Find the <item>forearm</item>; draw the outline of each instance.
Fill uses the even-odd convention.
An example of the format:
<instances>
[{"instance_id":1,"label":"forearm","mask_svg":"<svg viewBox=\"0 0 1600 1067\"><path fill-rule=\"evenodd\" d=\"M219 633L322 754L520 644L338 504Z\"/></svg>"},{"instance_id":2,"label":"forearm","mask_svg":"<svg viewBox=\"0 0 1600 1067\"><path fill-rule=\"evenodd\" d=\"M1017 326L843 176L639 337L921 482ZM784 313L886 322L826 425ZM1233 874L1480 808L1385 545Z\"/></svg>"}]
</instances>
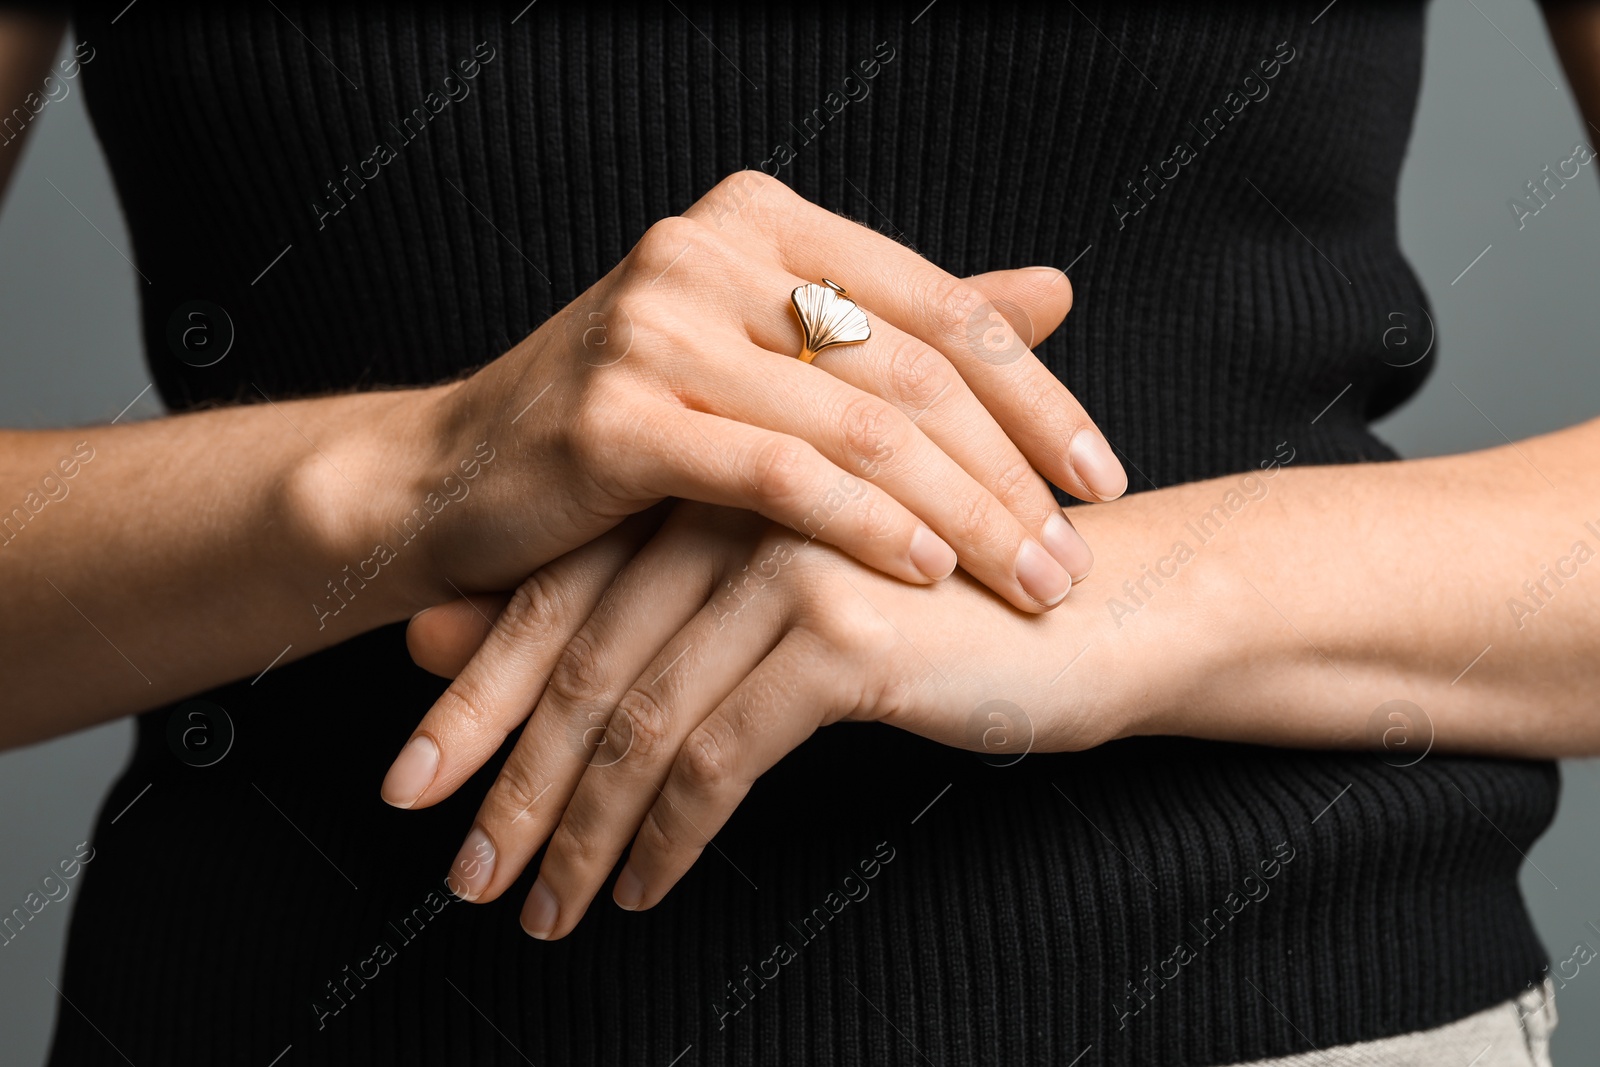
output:
<instances>
[{"instance_id":1,"label":"forearm","mask_svg":"<svg viewBox=\"0 0 1600 1067\"><path fill-rule=\"evenodd\" d=\"M409 429L398 413L425 393L408 391L234 407L120 426L0 434L0 747L37 740L182 697L318 650L414 611L409 584L396 578L352 582L348 570L372 555L373 518L393 493Z\"/></svg>"},{"instance_id":2,"label":"forearm","mask_svg":"<svg viewBox=\"0 0 1600 1067\"><path fill-rule=\"evenodd\" d=\"M1397 698L1417 704L1431 721L1439 749L1524 756L1575 755L1600 751L1600 717L1593 706L1600 675L1600 567L1588 567L1600 550L1600 423L1593 422L1510 446L1440 459L1341 467L1290 466L1169 489L1075 512L1077 524L1099 553L1094 575L1073 593L1073 610L1090 637L1083 665L1132 673L1131 731L1308 747L1352 747L1376 742L1369 724L1377 707Z\"/></svg>"}]
</instances>

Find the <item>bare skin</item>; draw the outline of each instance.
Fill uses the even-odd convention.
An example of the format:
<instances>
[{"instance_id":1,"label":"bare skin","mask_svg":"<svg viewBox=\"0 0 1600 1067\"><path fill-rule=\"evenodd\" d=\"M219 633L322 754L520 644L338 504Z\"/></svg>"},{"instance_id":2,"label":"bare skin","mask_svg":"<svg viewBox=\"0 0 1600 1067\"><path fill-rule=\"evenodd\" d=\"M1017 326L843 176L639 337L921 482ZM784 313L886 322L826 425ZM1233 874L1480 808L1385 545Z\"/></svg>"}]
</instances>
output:
<instances>
[{"instance_id":1,"label":"bare skin","mask_svg":"<svg viewBox=\"0 0 1600 1067\"><path fill-rule=\"evenodd\" d=\"M670 496L748 509L830 543L907 584L940 582L959 564L1023 612L1041 612L1060 602L1093 559L1036 471L1085 499L1113 499L1127 486L1119 463L1083 409L1027 348L1037 330L1052 330L1070 308L1071 288L1059 270L1039 267L958 280L891 240L807 203L773 178L733 174L680 216L659 221L603 280L501 357L463 380L431 387L229 407L137 423L0 434L0 591L0 747L25 743L165 703L300 657L469 592L504 588ZM822 245L873 321L869 341L824 351L810 367L792 358L802 338L786 298L793 287L820 276ZM51 57L60 24L0 22L19 100ZM849 485L857 506L822 520L817 505L834 486ZM622 347L595 348L587 341L595 318Z\"/></svg>"},{"instance_id":2,"label":"bare skin","mask_svg":"<svg viewBox=\"0 0 1600 1067\"><path fill-rule=\"evenodd\" d=\"M1068 394L1025 389L948 349L958 321L926 322L932 288L955 280L930 276L868 304L915 349L936 351L966 385L948 419L909 433L894 419L922 410L886 382L874 393L864 350L841 350L804 383L819 394L881 397L908 462L884 476L875 508L851 499L811 541L800 533L817 497L803 490L764 495L724 470L665 463L614 481L561 522L519 500L559 501L601 469L591 458L622 439L615 424L571 447L583 407L495 439L492 461L475 450L484 426L503 428L538 395L533 369L556 342L535 335L476 377L439 387L211 411L128 426L0 434L0 508L37 490L50 499L7 536L0 562L20 577L0 585L0 669L7 680L0 744L23 743L151 707L260 670L292 641L291 659L466 592L528 584L477 661L465 663L484 636L459 605L424 613L412 625L418 658L461 681L418 729L439 754L419 789L385 794L410 807L436 803L528 716L542 730L594 723L621 760L596 765L583 745L522 744L478 816L489 850L465 848L454 883L472 900L493 899L546 839L552 843L523 925L542 937L568 933L637 833L617 899L631 908L658 902L759 774L822 723L869 718L970 747L972 710L994 699L1023 708L1034 751L1085 747L1117 737L1162 733L1314 748L1369 743L1372 711L1387 700L1410 699L1427 713L1441 751L1549 757L1600 752L1600 720L1589 706L1600 671L1600 587L1588 567L1600 526L1600 422L1461 457L1384 465L1266 470L1077 509L1073 517L1099 552L1095 578L1053 612L1018 579L1015 553L1047 538L1043 481L1015 477L1014 454L1089 499L1115 497L1122 486L1062 448L1090 423ZM472 503L443 507L432 537L335 614L306 609L424 496L477 459ZM721 434L755 429L809 442L801 468L851 474L850 456L817 413L798 437L769 395L714 396L704 382L695 399L726 404ZM1588 117L1600 115L1600 94L1587 75L1600 38L1588 13L1550 19ZM974 284L989 299L1029 307L1053 327L1071 297L1020 271ZM697 228L676 223L599 295L614 309L632 277L669 263L676 238L697 239L729 206L710 201ZM943 582L917 570L911 541L925 524L988 588L960 573ZM730 623L712 593L785 548L788 557ZM621 625L640 590L670 591L667 630ZM33 73L55 38L34 28L0 50ZM697 491L708 504L678 508L659 532L626 516ZM513 834L504 828L509 802L560 782ZM1088 552L1076 539L1048 553L1072 579L1087 574ZM526 472L572 454L581 458L564 483L533 483ZM510 519L535 547L513 550L489 533ZM937 487L960 484L972 508L944 513ZM631 395L665 403L664 377L642 375ZM1222 506L1204 543L1186 530ZM756 347L773 320L741 322ZM678 656L695 658L696 672L667 672ZM708 252L750 256L717 238Z\"/></svg>"},{"instance_id":3,"label":"bare skin","mask_svg":"<svg viewBox=\"0 0 1600 1067\"><path fill-rule=\"evenodd\" d=\"M654 906L686 871L759 775L820 726L843 720L879 720L961 748L1025 742L1030 751L1078 750L1123 737L1162 734L1309 749L1409 744L1444 752L1543 758L1600 754L1600 426L1596 420L1501 447L1439 459L1342 467L1296 466L1292 441L1243 474L1074 509L1073 520L1098 551L1095 572L1059 611L1026 617L960 578L930 590L892 584L832 551L758 521L686 505L638 552L620 538L592 544L534 575L492 629L481 624L506 598L449 604L414 618L409 639L417 662L455 680L391 769L383 795L398 806L423 807L445 798L515 730L528 723L451 868L452 888L474 902L497 898L544 845L549 845L522 913L524 930L542 939L570 933L625 853L612 898L626 909ZM1600 124L1600 8L1551 12L1550 25L1587 118ZM996 700L1015 706L1021 716L990 721L977 712Z\"/></svg>"},{"instance_id":4,"label":"bare skin","mask_svg":"<svg viewBox=\"0 0 1600 1067\"><path fill-rule=\"evenodd\" d=\"M1025 616L961 577L929 590L887 581L830 550L768 525L698 508L670 519L582 624L575 591L628 555L618 544L589 545L539 576L540 604L568 604L568 614L509 611L471 662L484 627L462 604L427 611L412 623L412 646L421 663L458 680L418 729L440 752L437 775L402 797L392 770L385 798L422 807L445 797L535 710L453 866L452 887L469 900L490 900L506 890L542 844L549 843L523 922L538 937L569 933L632 841L619 903L652 906L687 869L757 777L819 726L845 719L883 721L958 747L1022 746L1034 752L1084 749L1123 736L1166 734L1305 748L1351 748L1385 743L1392 726L1420 750L1535 758L1600 753L1600 720L1592 705L1600 674L1600 420L1498 449L1438 459L1354 467L1299 467L1263 456L1269 468L1076 509L1074 520L1098 549L1095 571L1057 611ZM974 721L994 700L1016 706L1022 718ZM1391 718L1377 709L1398 699L1422 709Z\"/></svg>"},{"instance_id":5,"label":"bare skin","mask_svg":"<svg viewBox=\"0 0 1600 1067\"><path fill-rule=\"evenodd\" d=\"M7 102L7 114L0 116L0 195L4 191L24 147L36 112L45 110L37 95L30 101L29 94L47 95L45 83L56 50L65 29L64 21L21 12L0 11L0 102ZM10 127L3 123L16 105L23 108L27 118L14 117Z\"/></svg>"}]
</instances>

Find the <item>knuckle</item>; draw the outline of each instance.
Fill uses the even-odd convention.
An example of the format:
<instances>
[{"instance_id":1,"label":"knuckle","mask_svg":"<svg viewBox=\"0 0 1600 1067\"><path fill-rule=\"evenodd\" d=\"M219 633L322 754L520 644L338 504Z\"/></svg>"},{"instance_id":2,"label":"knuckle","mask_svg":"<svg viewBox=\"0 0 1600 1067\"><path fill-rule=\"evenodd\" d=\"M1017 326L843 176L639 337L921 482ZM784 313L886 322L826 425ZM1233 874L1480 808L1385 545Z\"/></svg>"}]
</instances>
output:
<instances>
[{"instance_id":1,"label":"knuckle","mask_svg":"<svg viewBox=\"0 0 1600 1067\"><path fill-rule=\"evenodd\" d=\"M471 732L478 732L495 726L495 720L489 695L476 683L459 676L452 680L442 696L441 701L450 718L466 725Z\"/></svg>"},{"instance_id":2,"label":"knuckle","mask_svg":"<svg viewBox=\"0 0 1600 1067\"><path fill-rule=\"evenodd\" d=\"M778 179L758 169L749 168L733 172L718 182L714 190L723 193L731 192L744 196L780 191L788 194L789 188Z\"/></svg>"},{"instance_id":3,"label":"knuckle","mask_svg":"<svg viewBox=\"0 0 1600 1067\"><path fill-rule=\"evenodd\" d=\"M911 339L904 339L894 347L887 361L887 370L891 387L897 397L914 410L921 411L931 406L951 385L947 362L931 350Z\"/></svg>"},{"instance_id":4,"label":"knuckle","mask_svg":"<svg viewBox=\"0 0 1600 1067\"><path fill-rule=\"evenodd\" d=\"M717 183L692 210L696 216L703 216L710 225L720 230L739 217L757 210L769 212L786 206L796 195L783 182L761 171L747 169L730 174Z\"/></svg>"},{"instance_id":5,"label":"knuckle","mask_svg":"<svg viewBox=\"0 0 1600 1067\"><path fill-rule=\"evenodd\" d=\"M795 439L780 437L763 442L758 448L751 460L751 477L758 497L770 505L781 505L790 501L798 494L805 482L805 472L810 463L810 446Z\"/></svg>"},{"instance_id":6,"label":"knuckle","mask_svg":"<svg viewBox=\"0 0 1600 1067\"><path fill-rule=\"evenodd\" d=\"M933 284L929 297L930 301L931 321L937 323L947 341L953 345L964 345L968 340L969 324L985 317L991 306L985 296L967 281L955 278L943 278Z\"/></svg>"},{"instance_id":7,"label":"knuckle","mask_svg":"<svg viewBox=\"0 0 1600 1067\"><path fill-rule=\"evenodd\" d=\"M668 216L653 223L640 238L630 256L631 265L653 279L689 249L707 241L708 235L706 226L697 220L686 216Z\"/></svg>"},{"instance_id":8,"label":"knuckle","mask_svg":"<svg viewBox=\"0 0 1600 1067\"><path fill-rule=\"evenodd\" d=\"M535 572L515 589L496 622L513 638L544 633L563 615L567 604L567 595L549 573L542 569Z\"/></svg>"},{"instance_id":9,"label":"knuckle","mask_svg":"<svg viewBox=\"0 0 1600 1067\"><path fill-rule=\"evenodd\" d=\"M657 324L663 307L650 290L632 285L625 285L611 295L603 315L608 321L629 324L636 337L648 337Z\"/></svg>"},{"instance_id":10,"label":"knuckle","mask_svg":"<svg viewBox=\"0 0 1600 1067\"><path fill-rule=\"evenodd\" d=\"M605 693L605 676L591 638L581 630L570 639L558 658L547 684L549 691L559 702L569 708L581 708L598 702Z\"/></svg>"},{"instance_id":11,"label":"knuckle","mask_svg":"<svg viewBox=\"0 0 1600 1067\"><path fill-rule=\"evenodd\" d=\"M578 825L574 810L570 808L551 836L544 865L542 870L554 872L569 870L586 871L595 867L601 858L601 848L587 829Z\"/></svg>"},{"instance_id":12,"label":"knuckle","mask_svg":"<svg viewBox=\"0 0 1600 1067\"><path fill-rule=\"evenodd\" d=\"M854 525L863 537L871 541L888 540L901 536L909 536L909 530L905 530L902 512L890 503L890 498L881 492L864 491L855 497L849 504Z\"/></svg>"},{"instance_id":13,"label":"knuckle","mask_svg":"<svg viewBox=\"0 0 1600 1067\"><path fill-rule=\"evenodd\" d=\"M647 380L659 377L661 360L678 358L683 349L681 334L682 303L674 300L665 286L651 287L648 282L668 266L664 263L642 281L631 281L611 296L602 320L608 331L600 343L591 343L587 337L575 355L597 372L627 361L628 375L590 373L584 381L587 395L617 400L623 395L628 384L637 381L642 373ZM685 255L683 263L693 258Z\"/></svg>"},{"instance_id":14,"label":"knuckle","mask_svg":"<svg viewBox=\"0 0 1600 1067\"><path fill-rule=\"evenodd\" d=\"M635 839L633 855L638 856L647 854L657 858L674 855L680 847L692 847L678 838L669 824L664 809L669 803L663 798L651 807L641 824Z\"/></svg>"},{"instance_id":15,"label":"knuckle","mask_svg":"<svg viewBox=\"0 0 1600 1067\"><path fill-rule=\"evenodd\" d=\"M605 285L594 297L587 294L567 306L564 314L564 340L569 355L580 365L595 370L611 367L625 359L633 347L636 331L650 320L640 304L641 287L630 283L625 269L619 272L619 282Z\"/></svg>"},{"instance_id":16,"label":"knuckle","mask_svg":"<svg viewBox=\"0 0 1600 1067\"><path fill-rule=\"evenodd\" d=\"M1000 532L994 520L994 509L985 493L973 492L953 502L950 521L951 530L957 539L964 544L972 546L985 546L998 539Z\"/></svg>"},{"instance_id":17,"label":"knuckle","mask_svg":"<svg viewBox=\"0 0 1600 1067\"><path fill-rule=\"evenodd\" d=\"M993 494L1002 501L1009 502L1020 500L1039 478L1031 465L1019 454L1012 454L1001 461L1002 466L991 480Z\"/></svg>"},{"instance_id":18,"label":"knuckle","mask_svg":"<svg viewBox=\"0 0 1600 1067\"><path fill-rule=\"evenodd\" d=\"M714 792L731 780L733 772L732 745L721 728L708 721L693 732L684 745L678 757L678 769L684 786L693 793L703 795Z\"/></svg>"},{"instance_id":19,"label":"knuckle","mask_svg":"<svg viewBox=\"0 0 1600 1067\"><path fill-rule=\"evenodd\" d=\"M831 214L800 195L783 180L758 170L744 170L728 174L686 211L687 215L703 220L709 228L727 239L728 247L766 259L781 258L781 250L796 241L812 239L820 214Z\"/></svg>"},{"instance_id":20,"label":"knuckle","mask_svg":"<svg viewBox=\"0 0 1600 1067\"><path fill-rule=\"evenodd\" d=\"M645 763L656 761L670 744L672 731L670 712L657 696L644 688L636 688L629 691L620 702L613 719L619 728L618 732L626 735L628 751Z\"/></svg>"},{"instance_id":21,"label":"knuckle","mask_svg":"<svg viewBox=\"0 0 1600 1067\"><path fill-rule=\"evenodd\" d=\"M489 824L486 828L492 838L497 838L493 824L500 822L515 822L520 815L530 810L539 798L543 787L535 784L532 769L526 761L515 754L505 762L496 778L491 793L491 803L486 806L495 817L482 820Z\"/></svg>"},{"instance_id":22,"label":"knuckle","mask_svg":"<svg viewBox=\"0 0 1600 1067\"><path fill-rule=\"evenodd\" d=\"M885 452L894 450L898 434L894 409L874 396L863 394L850 397L841 404L836 418L842 445L855 468L864 471L870 469Z\"/></svg>"},{"instance_id":23,"label":"knuckle","mask_svg":"<svg viewBox=\"0 0 1600 1067\"><path fill-rule=\"evenodd\" d=\"M728 174L714 186L710 194L717 202L735 210L759 197L791 194L789 188L776 178L757 169L745 169Z\"/></svg>"}]
</instances>

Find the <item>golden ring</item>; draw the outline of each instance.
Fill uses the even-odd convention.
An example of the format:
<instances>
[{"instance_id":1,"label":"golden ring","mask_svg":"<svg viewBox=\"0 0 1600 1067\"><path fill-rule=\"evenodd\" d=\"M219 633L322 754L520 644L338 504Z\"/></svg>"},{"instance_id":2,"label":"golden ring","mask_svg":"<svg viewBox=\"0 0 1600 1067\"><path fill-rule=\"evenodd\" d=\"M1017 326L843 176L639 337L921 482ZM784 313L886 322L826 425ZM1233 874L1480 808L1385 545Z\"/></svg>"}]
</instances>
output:
<instances>
[{"instance_id":1,"label":"golden ring","mask_svg":"<svg viewBox=\"0 0 1600 1067\"><path fill-rule=\"evenodd\" d=\"M870 338L870 326L865 312L849 297L845 288L824 277L821 284L805 283L792 291L792 303L803 333L804 341L798 359L809 364L822 350L839 345L862 343Z\"/></svg>"}]
</instances>

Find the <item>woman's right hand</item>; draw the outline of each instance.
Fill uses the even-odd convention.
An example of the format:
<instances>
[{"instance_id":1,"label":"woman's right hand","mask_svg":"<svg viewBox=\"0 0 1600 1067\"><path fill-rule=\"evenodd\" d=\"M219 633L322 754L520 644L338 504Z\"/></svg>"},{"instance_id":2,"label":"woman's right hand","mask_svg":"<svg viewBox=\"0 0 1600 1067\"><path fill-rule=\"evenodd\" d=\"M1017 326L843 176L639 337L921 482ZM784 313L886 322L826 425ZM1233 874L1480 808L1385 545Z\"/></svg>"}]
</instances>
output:
<instances>
[{"instance_id":1,"label":"woman's right hand","mask_svg":"<svg viewBox=\"0 0 1600 1067\"><path fill-rule=\"evenodd\" d=\"M501 358L454 386L417 392L418 402L395 413L431 454L426 473L386 500L394 514L372 514L374 530L394 530L432 494L428 565L412 570L425 602L440 603L466 591L503 589L663 498L677 497L748 509L833 545L886 574L919 584L939 580L958 565L1022 610L1041 611L1060 600L1091 558L1036 470L1082 499L1119 496L1127 481L1109 447L1072 395L1030 352L1034 323L1053 330L1070 307L1070 285L1052 268L1007 273L1003 303L895 242L810 204L767 175L741 172L722 182L683 215L656 223L617 268ZM802 343L789 292L824 275L840 279L872 319L871 340L827 350L810 366L792 357ZM464 489L460 472L476 455L478 478Z\"/></svg>"}]
</instances>

